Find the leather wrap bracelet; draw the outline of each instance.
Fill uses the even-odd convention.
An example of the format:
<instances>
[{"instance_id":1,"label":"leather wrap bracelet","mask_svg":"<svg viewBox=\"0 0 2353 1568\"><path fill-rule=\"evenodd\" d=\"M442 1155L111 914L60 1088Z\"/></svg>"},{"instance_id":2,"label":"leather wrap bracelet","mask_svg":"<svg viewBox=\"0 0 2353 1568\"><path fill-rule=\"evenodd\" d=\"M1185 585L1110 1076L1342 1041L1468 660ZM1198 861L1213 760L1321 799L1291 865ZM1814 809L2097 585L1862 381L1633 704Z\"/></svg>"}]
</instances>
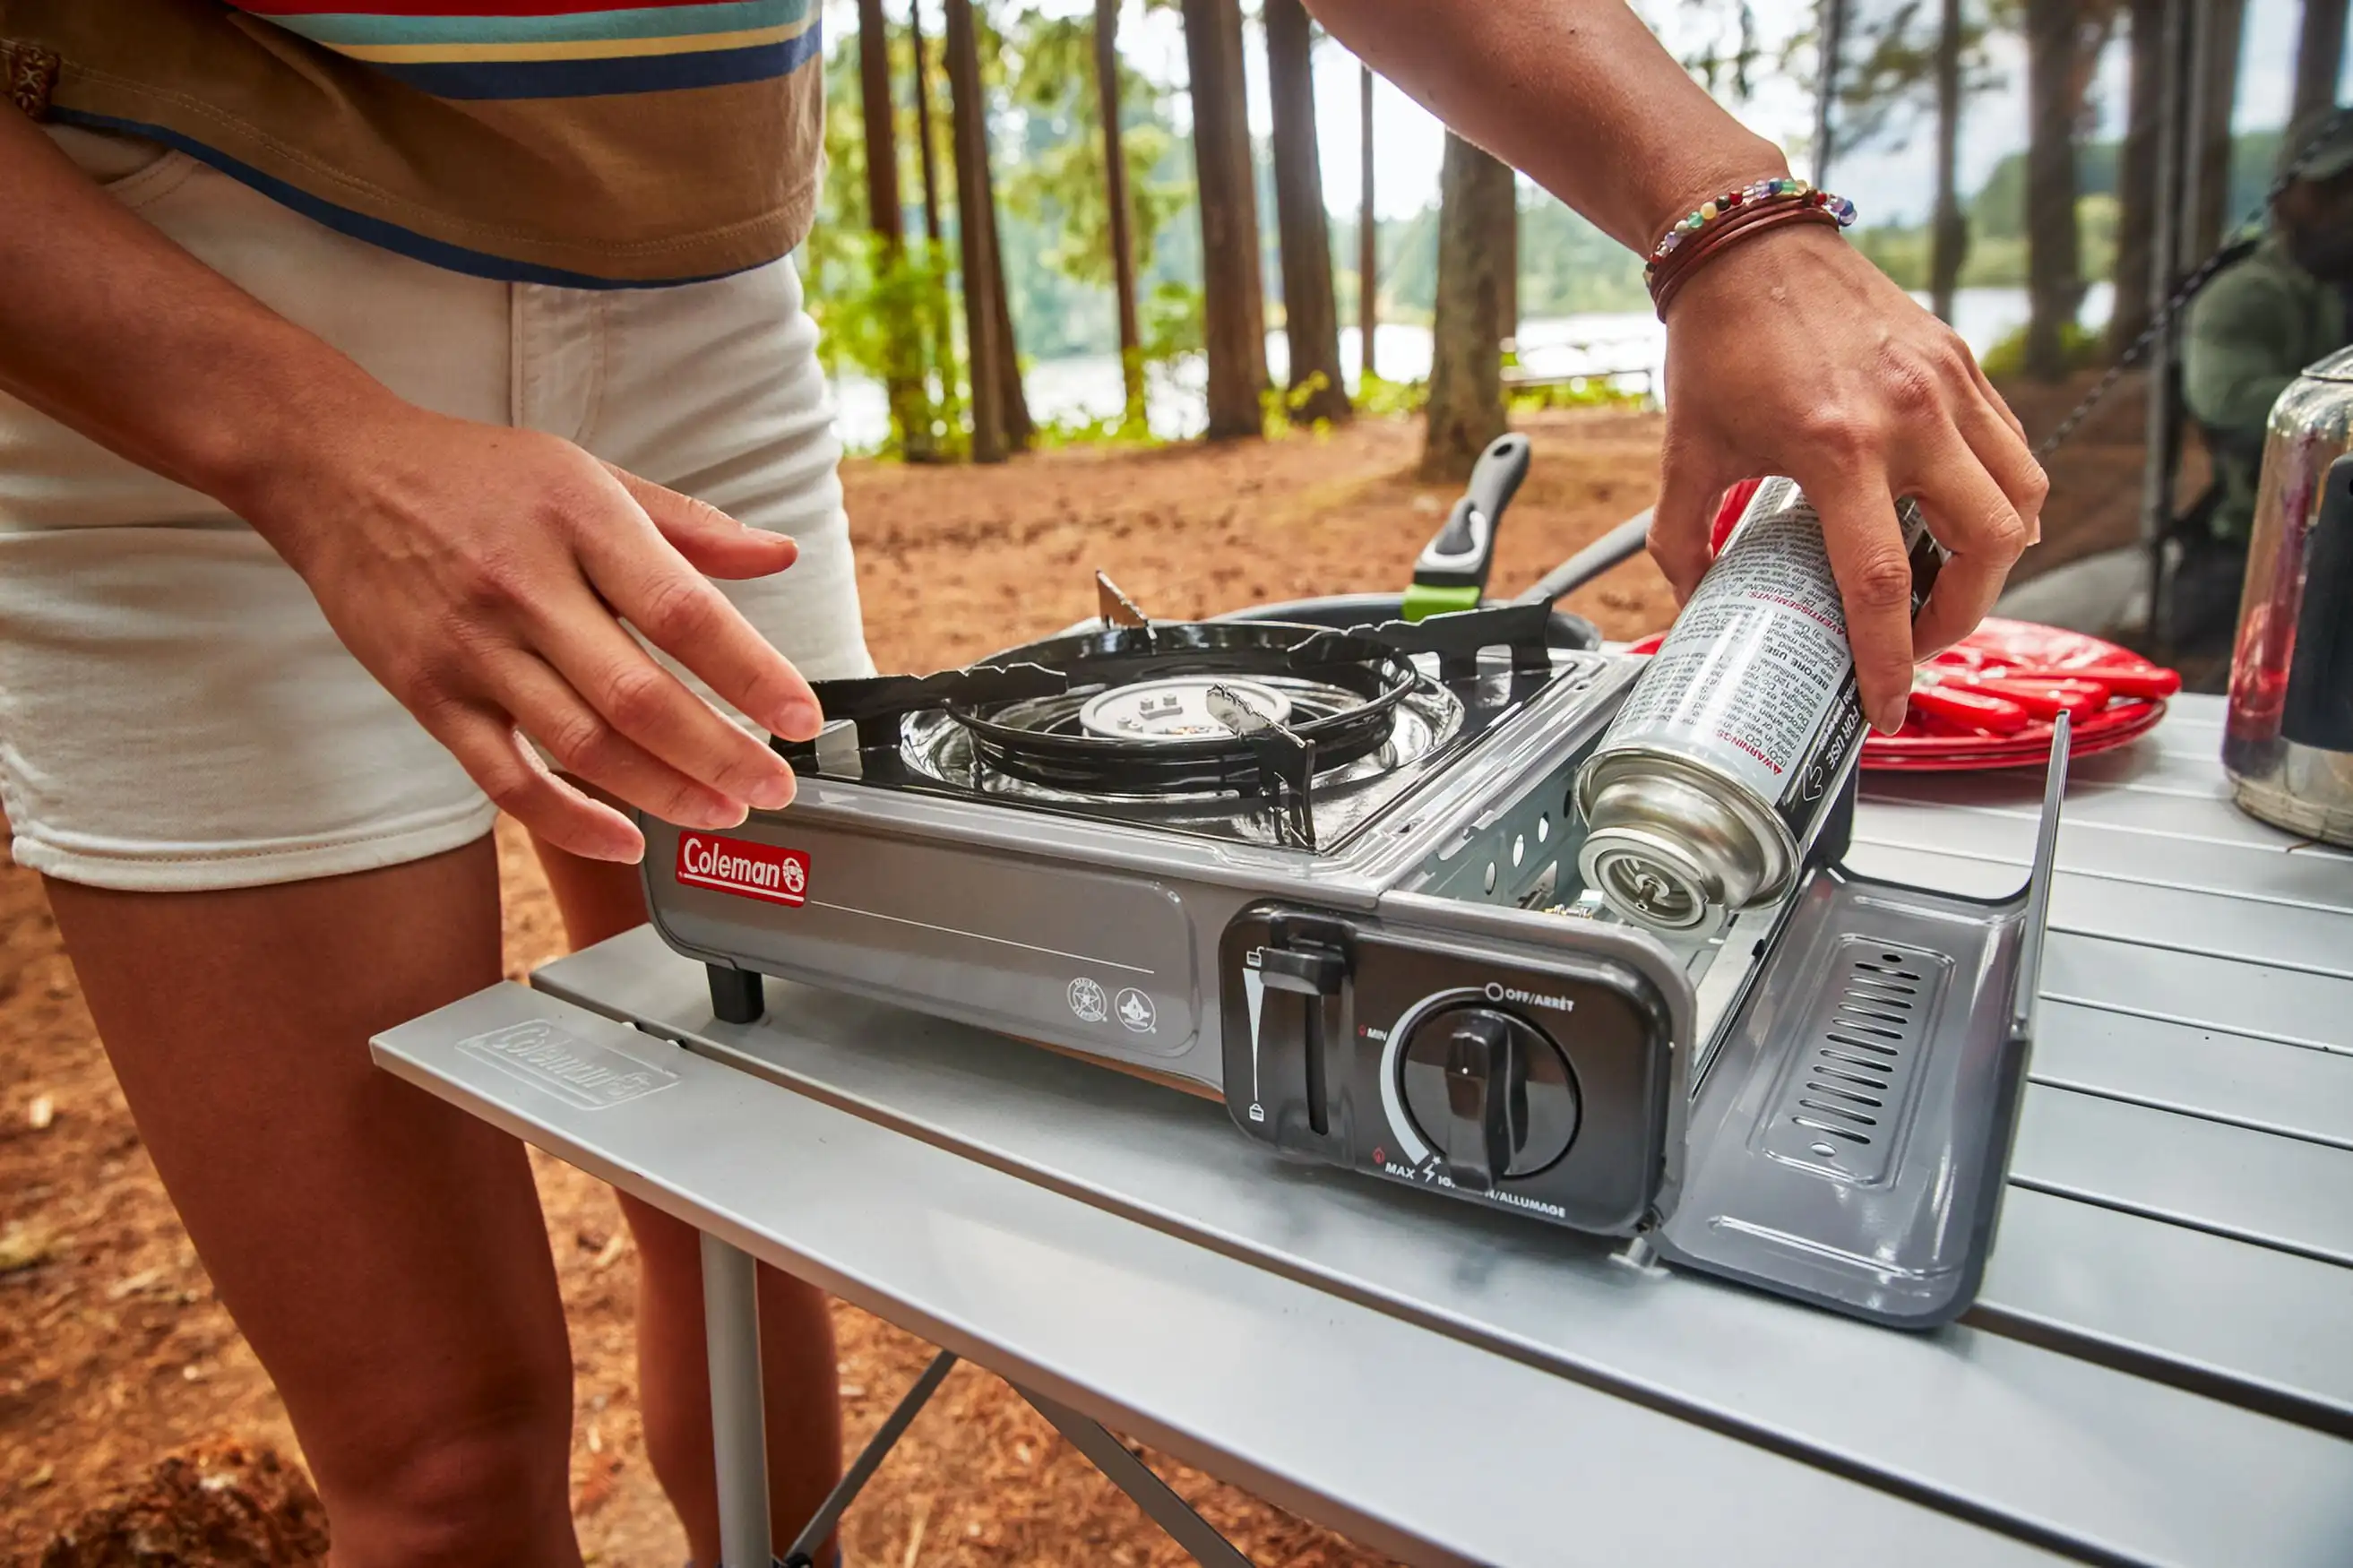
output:
<instances>
[{"instance_id":1,"label":"leather wrap bracelet","mask_svg":"<svg viewBox=\"0 0 2353 1568\"><path fill-rule=\"evenodd\" d=\"M1653 248L1645 268L1645 282L1661 319L1694 270L1725 247L1772 229L1799 223L1820 223L1844 229L1856 216L1852 204L1795 178L1776 178L1758 181L1710 200L1672 226Z\"/></svg>"}]
</instances>

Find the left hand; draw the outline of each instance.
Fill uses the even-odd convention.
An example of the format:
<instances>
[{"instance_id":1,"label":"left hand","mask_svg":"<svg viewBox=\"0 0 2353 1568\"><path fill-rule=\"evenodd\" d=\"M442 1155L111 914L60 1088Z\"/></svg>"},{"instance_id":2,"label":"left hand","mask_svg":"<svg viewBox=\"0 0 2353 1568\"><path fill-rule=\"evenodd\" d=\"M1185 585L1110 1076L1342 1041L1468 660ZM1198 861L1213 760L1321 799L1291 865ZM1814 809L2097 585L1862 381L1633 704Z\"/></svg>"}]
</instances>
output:
<instances>
[{"instance_id":1,"label":"left hand","mask_svg":"<svg viewBox=\"0 0 2353 1568\"><path fill-rule=\"evenodd\" d=\"M1960 339L1831 230L1800 224L1730 247L1693 274L1668 310L1666 432L1662 485L1650 548L1681 599L1688 597L1711 563L1708 531L1717 497L1738 479L1774 473L1796 480L1819 510L1847 616L1865 716L1888 733L1903 723L1915 661L1965 637L1990 609L2012 564L2037 539L2048 483L2017 420ZM1896 497L1915 499L1935 537L1951 552L1915 625L1910 617L1911 574L1894 509Z\"/></svg>"}]
</instances>

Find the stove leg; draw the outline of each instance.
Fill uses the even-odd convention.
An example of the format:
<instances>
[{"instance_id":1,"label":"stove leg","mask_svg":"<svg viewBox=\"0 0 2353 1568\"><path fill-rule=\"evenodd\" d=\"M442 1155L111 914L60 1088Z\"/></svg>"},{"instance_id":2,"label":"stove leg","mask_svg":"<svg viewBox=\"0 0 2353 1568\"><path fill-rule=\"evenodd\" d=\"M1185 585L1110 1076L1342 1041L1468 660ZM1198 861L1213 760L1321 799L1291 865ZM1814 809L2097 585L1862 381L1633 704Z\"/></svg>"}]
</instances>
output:
<instances>
[{"instance_id":1,"label":"stove leg","mask_svg":"<svg viewBox=\"0 0 2353 1568\"><path fill-rule=\"evenodd\" d=\"M719 1021L746 1026L759 1021L765 1014L764 979L757 972L706 963L709 992L714 1016Z\"/></svg>"}]
</instances>

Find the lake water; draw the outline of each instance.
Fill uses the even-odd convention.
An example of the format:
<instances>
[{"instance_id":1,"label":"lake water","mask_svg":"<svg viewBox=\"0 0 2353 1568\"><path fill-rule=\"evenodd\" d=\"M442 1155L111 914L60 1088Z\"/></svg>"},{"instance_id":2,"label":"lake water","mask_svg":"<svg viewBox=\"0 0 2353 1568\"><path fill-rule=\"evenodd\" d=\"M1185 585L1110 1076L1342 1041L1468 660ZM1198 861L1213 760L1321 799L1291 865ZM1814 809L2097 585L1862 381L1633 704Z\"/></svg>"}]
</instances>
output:
<instances>
[{"instance_id":1,"label":"lake water","mask_svg":"<svg viewBox=\"0 0 2353 1568\"><path fill-rule=\"evenodd\" d=\"M1649 313L1616 313L1525 320L1516 342L1521 364L1530 374L1618 375L1629 388L1664 386L1665 328ZM1116 356L1098 353L1036 363L1024 375L1032 416L1044 423L1115 418L1124 395ZM1206 425L1206 368L1199 356L1190 356L1166 372L1155 370L1147 380L1146 416L1154 433L1168 439L1198 436ZM2015 287L1960 289L1955 298L1955 328L1979 354L2026 322L2029 314L2026 290ZM881 385L862 376L847 374L835 385L841 435L851 451L874 451L888 437L888 408ZM1426 327L1383 324L1377 329L1376 364L1385 379L1416 381L1428 374L1432 342ZM2100 282L2088 290L2079 318L2088 325L2105 321L2113 302L2111 286ZM1287 340L1277 331L1268 336L1269 372L1279 385L1287 372ZM1345 374L1353 385L1358 369L1360 333L1344 329L1340 346Z\"/></svg>"}]
</instances>

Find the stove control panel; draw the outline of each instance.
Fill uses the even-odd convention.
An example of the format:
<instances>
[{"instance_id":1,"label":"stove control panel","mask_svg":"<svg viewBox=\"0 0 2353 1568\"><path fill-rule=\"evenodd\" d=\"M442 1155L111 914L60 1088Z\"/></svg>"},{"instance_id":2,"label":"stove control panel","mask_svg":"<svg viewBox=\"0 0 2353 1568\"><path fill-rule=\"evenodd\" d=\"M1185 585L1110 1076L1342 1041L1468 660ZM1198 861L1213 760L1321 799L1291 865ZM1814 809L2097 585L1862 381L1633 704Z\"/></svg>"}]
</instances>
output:
<instances>
[{"instance_id":1,"label":"stove control panel","mask_svg":"<svg viewBox=\"0 0 2353 1568\"><path fill-rule=\"evenodd\" d=\"M1582 1229L1619 1234L1636 1227L1647 1213L1663 1169L1672 1065L1666 1008L1649 984L1621 965L1567 948L1538 953L1482 948L1449 934L1395 927L1371 918L1270 905L1245 910L1224 932L1219 962L1227 1104L1241 1131L1293 1157L1342 1165Z\"/></svg>"}]
</instances>

